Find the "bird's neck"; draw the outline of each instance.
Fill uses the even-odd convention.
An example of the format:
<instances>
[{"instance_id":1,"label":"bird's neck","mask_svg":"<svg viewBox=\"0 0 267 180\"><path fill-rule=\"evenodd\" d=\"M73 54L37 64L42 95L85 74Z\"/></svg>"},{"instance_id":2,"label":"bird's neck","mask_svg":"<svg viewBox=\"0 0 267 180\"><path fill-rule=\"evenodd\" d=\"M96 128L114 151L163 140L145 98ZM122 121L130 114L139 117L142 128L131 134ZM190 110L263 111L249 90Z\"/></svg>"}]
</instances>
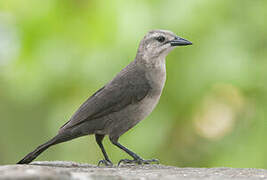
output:
<instances>
[{"instance_id":1,"label":"bird's neck","mask_svg":"<svg viewBox=\"0 0 267 180\"><path fill-rule=\"evenodd\" d=\"M159 57L155 59L145 59L137 58L135 59L135 63L140 67L145 70L146 74L146 78L149 79L149 82L153 90L158 95L160 95L164 86L166 78L166 70L165 61L165 57Z\"/></svg>"},{"instance_id":2,"label":"bird's neck","mask_svg":"<svg viewBox=\"0 0 267 180\"><path fill-rule=\"evenodd\" d=\"M161 57L162 56L152 57L148 57L144 55L140 56L137 56L135 60L138 64L142 64L144 66L148 68L159 69L165 69L165 56Z\"/></svg>"}]
</instances>

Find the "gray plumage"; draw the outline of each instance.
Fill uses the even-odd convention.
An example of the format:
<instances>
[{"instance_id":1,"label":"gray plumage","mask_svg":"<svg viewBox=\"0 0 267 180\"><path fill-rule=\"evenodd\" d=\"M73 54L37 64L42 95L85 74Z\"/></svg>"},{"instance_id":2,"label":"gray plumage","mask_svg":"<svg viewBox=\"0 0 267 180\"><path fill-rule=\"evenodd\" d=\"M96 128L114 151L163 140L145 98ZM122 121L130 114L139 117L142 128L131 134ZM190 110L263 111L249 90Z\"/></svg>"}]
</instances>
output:
<instances>
[{"instance_id":1,"label":"gray plumage","mask_svg":"<svg viewBox=\"0 0 267 180\"><path fill-rule=\"evenodd\" d=\"M108 135L112 143L120 148L133 157L133 160L121 160L121 162L129 163L130 162L135 162L140 164L153 162L157 160L144 160L130 150L118 143L119 137L151 113L155 107L159 100L164 86L166 77L165 60L166 55L176 46L190 45L192 43L175 35L174 33L164 30L154 30L149 32L140 43L135 60L133 61L116 75L113 79L84 102L67 123L62 126L56 136L46 143L40 146L17 163L22 164L29 163L50 146L82 136L86 135L95 134L96 140L102 151L105 158L99 162L108 165L112 164L105 151L102 141L105 135Z\"/></svg>"}]
</instances>

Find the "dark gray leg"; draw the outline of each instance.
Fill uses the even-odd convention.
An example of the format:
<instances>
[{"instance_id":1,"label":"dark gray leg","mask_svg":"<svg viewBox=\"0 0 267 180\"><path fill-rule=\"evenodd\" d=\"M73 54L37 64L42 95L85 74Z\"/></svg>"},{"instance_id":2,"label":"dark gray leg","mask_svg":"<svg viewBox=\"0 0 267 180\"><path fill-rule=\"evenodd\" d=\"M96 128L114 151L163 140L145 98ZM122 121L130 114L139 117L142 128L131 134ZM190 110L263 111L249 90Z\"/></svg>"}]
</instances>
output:
<instances>
[{"instance_id":1,"label":"dark gray leg","mask_svg":"<svg viewBox=\"0 0 267 180\"><path fill-rule=\"evenodd\" d=\"M104 160L100 160L98 164L99 167L101 164L105 164L107 166L111 166L113 165L109 158L108 157L108 156L106 152L102 143L102 141L105 135L103 135L95 134L95 137L96 141L100 148L103 154L105 159Z\"/></svg>"},{"instance_id":2,"label":"dark gray leg","mask_svg":"<svg viewBox=\"0 0 267 180\"><path fill-rule=\"evenodd\" d=\"M154 163L158 163L160 162L156 159L146 160L143 159L139 156L127 148L122 145L118 142L118 138L110 138L110 141L115 145L124 151L132 157L133 157L133 160L125 159L120 160L118 164L119 166L121 162L122 163L129 163L146 164Z\"/></svg>"}]
</instances>

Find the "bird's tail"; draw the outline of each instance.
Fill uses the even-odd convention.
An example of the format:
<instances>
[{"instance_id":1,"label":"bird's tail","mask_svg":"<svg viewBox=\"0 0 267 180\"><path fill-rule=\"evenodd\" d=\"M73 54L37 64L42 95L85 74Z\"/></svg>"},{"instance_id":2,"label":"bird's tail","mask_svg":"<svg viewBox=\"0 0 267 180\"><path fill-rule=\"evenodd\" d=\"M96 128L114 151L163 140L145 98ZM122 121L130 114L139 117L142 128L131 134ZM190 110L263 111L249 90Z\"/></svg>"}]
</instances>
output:
<instances>
[{"instance_id":1,"label":"bird's tail","mask_svg":"<svg viewBox=\"0 0 267 180\"><path fill-rule=\"evenodd\" d=\"M63 133L59 133L59 134L47 142L39 146L33 151L25 156L25 157L21 160L16 164L29 164L31 162L38 156L47 149L51 146L59 143L67 141L71 139L75 138L75 136L71 136L67 134Z\"/></svg>"}]
</instances>

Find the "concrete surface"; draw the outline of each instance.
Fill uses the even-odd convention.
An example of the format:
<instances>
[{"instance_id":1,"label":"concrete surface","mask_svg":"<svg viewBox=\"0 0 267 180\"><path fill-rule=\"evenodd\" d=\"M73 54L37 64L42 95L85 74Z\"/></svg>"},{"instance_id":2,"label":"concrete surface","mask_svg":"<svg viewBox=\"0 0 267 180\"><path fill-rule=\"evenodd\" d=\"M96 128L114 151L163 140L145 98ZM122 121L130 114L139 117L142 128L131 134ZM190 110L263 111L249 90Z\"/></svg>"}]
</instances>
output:
<instances>
[{"instance_id":1,"label":"concrete surface","mask_svg":"<svg viewBox=\"0 0 267 180\"><path fill-rule=\"evenodd\" d=\"M8 165L0 166L0 180L6 179L33 180L37 179L42 180L105 180L155 180L159 179L174 180L235 180L260 180L267 179L267 170L259 169L224 168L182 168L160 165L125 165L110 167L98 167L94 165L86 164L82 164L71 162L65 162L57 161L49 162L43 161L45 162L35 162L29 165Z\"/></svg>"}]
</instances>

